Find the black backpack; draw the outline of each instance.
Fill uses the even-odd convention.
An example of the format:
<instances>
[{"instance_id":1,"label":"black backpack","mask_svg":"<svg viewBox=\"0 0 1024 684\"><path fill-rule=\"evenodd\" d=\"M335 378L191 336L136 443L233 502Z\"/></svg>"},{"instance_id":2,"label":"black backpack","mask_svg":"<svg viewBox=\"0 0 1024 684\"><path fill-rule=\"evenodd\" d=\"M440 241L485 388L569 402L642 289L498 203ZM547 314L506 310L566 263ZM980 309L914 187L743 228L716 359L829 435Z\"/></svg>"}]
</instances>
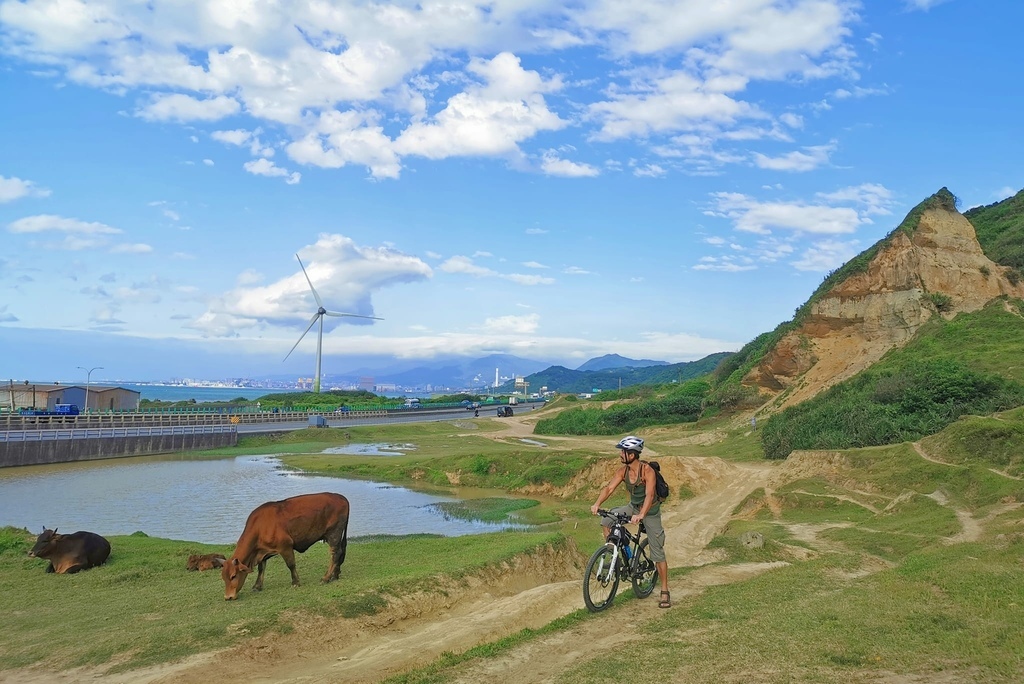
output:
<instances>
[{"instance_id":1,"label":"black backpack","mask_svg":"<svg viewBox=\"0 0 1024 684\"><path fill-rule=\"evenodd\" d=\"M670 493L669 487L660 470L660 464L656 461L649 461L648 463L655 472L656 476L656 482L655 486L656 494L659 500L663 500L667 499Z\"/></svg>"}]
</instances>

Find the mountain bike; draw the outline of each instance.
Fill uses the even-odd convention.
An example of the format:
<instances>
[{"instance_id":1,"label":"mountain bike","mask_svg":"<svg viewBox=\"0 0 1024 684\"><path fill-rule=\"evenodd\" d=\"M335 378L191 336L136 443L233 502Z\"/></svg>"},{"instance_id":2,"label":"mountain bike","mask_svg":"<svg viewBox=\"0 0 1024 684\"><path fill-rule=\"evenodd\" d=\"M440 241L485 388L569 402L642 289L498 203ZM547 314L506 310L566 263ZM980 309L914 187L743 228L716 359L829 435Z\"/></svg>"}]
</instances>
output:
<instances>
[{"instance_id":1,"label":"mountain bike","mask_svg":"<svg viewBox=\"0 0 1024 684\"><path fill-rule=\"evenodd\" d=\"M613 513L609 510L598 509L599 515L611 517L615 521L611 528L606 542L596 550L587 563L583 581L584 601L589 611L598 612L607 608L614 600L620 580L630 580L636 597L645 598L651 594L658 581L658 571L649 553L649 542L644 524L640 522L638 532L634 535L624 526L631 520L629 515Z\"/></svg>"}]
</instances>

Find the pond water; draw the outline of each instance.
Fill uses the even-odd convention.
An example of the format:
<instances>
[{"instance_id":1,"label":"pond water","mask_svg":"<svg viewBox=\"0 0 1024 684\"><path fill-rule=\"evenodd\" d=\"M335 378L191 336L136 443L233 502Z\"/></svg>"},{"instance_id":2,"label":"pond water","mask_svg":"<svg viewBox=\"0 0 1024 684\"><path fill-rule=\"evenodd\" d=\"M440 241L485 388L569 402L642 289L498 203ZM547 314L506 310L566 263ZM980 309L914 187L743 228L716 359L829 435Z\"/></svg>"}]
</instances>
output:
<instances>
[{"instance_id":1,"label":"pond water","mask_svg":"<svg viewBox=\"0 0 1024 684\"><path fill-rule=\"evenodd\" d=\"M68 533L84 529L104 535L126 535L140 530L150 536L215 544L235 544L252 509L263 503L300 494L333 491L348 497L351 507L349 538L368 535L427 533L456 536L508 529L518 526L469 521L445 516L435 504L457 499L421 493L383 483L306 475L285 470L275 456L245 456L223 459L180 456L144 457L58 465L0 469L0 526L24 527L38 534L44 526Z\"/></svg>"},{"instance_id":2,"label":"pond water","mask_svg":"<svg viewBox=\"0 0 1024 684\"><path fill-rule=\"evenodd\" d=\"M324 449L322 453L329 454L366 455L397 456L404 455L409 452L415 450L415 445L411 444L362 443L352 443L343 446L331 447Z\"/></svg>"}]
</instances>

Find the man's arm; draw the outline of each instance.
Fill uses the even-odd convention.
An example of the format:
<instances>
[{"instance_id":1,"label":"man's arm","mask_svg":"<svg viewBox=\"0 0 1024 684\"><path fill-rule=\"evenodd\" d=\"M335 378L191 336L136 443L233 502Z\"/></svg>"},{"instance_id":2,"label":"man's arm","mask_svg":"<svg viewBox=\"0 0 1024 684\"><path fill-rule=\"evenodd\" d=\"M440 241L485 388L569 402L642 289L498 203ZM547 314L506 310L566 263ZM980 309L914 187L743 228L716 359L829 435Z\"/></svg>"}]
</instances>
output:
<instances>
[{"instance_id":1,"label":"man's arm","mask_svg":"<svg viewBox=\"0 0 1024 684\"><path fill-rule=\"evenodd\" d=\"M597 500L591 509L593 515L598 515L597 511L601 504L613 494L617 486L623 479L625 471L625 467L617 470L606 486L600 492Z\"/></svg>"}]
</instances>

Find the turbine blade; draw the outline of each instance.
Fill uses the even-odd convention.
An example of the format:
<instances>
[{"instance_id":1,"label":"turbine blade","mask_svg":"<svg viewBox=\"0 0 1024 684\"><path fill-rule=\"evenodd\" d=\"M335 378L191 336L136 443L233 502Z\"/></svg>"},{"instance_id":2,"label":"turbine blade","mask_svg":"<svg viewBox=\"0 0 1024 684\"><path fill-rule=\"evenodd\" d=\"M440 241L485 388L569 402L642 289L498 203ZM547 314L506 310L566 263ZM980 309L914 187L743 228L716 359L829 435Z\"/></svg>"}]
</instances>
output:
<instances>
[{"instance_id":1,"label":"turbine blade","mask_svg":"<svg viewBox=\"0 0 1024 684\"><path fill-rule=\"evenodd\" d=\"M376 320L386 320L378 317L362 315L346 313L333 312L325 311L325 315L336 317L353 317Z\"/></svg>"},{"instance_id":2,"label":"turbine blade","mask_svg":"<svg viewBox=\"0 0 1024 684\"><path fill-rule=\"evenodd\" d=\"M309 324L298 340L288 353L284 358L283 361L286 360L313 326L316 322L320 315L319 313L314 314Z\"/></svg>"},{"instance_id":3,"label":"turbine blade","mask_svg":"<svg viewBox=\"0 0 1024 684\"><path fill-rule=\"evenodd\" d=\"M296 253L296 257L305 276L311 290L314 296L316 302L319 308L323 308L323 304L308 275L298 255Z\"/></svg>"}]
</instances>

